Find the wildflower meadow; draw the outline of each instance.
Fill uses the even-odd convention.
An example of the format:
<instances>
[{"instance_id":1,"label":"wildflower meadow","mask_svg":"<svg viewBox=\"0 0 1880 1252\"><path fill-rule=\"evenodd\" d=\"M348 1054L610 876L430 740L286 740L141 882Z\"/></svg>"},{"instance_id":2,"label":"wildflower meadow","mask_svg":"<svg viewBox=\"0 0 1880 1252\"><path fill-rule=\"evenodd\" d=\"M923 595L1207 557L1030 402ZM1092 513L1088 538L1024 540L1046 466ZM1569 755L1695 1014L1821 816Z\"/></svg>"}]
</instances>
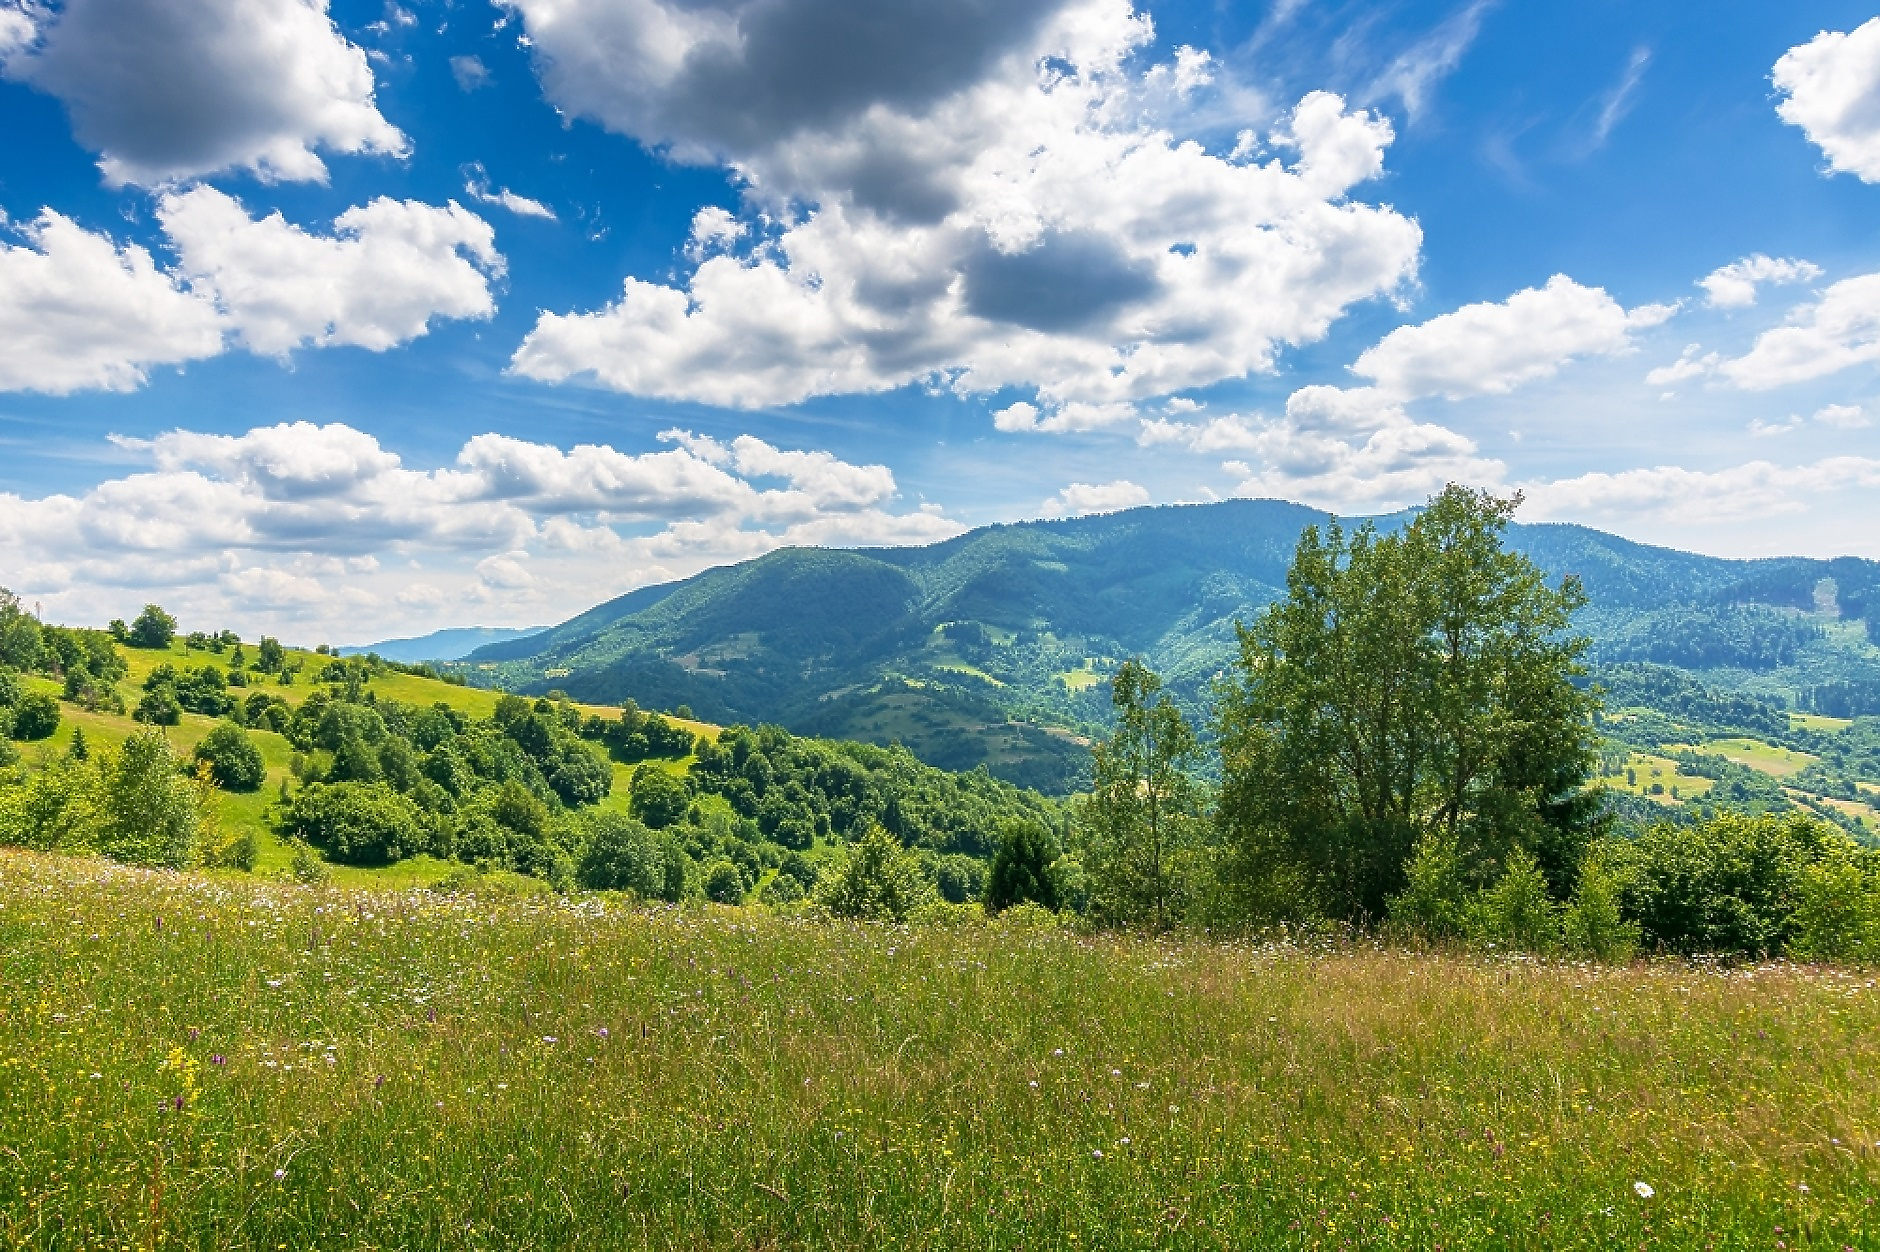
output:
<instances>
[{"instance_id":1,"label":"wildflower meadow","mask_svg":"<svg viewBox=\"0 0 1880 1252\"><path fill-rule=\"evenodd\" d=\"M1534 1247L1848 1248L1880 1246L1880 1006L1874 978L1850 969L1668 962L1617 966L1412 952L1322 941L1231 943L1075 933L1019 909L1002 921L946 927L832 922L708 905L645 907L609 895L507 896L303 886L229 874L138 870L95 859L0 852L0 1243L40 1248L750 1248Z\"/></svg>"}]
</instances>

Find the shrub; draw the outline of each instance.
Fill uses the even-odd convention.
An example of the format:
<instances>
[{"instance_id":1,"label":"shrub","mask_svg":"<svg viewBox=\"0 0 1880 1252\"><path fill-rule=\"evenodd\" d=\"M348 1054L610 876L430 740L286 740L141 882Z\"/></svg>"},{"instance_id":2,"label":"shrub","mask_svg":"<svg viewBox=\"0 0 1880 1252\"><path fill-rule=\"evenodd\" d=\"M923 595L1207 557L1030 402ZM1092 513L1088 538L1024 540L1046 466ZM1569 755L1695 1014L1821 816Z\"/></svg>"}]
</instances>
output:
<instances>
[{"instance_id":1,"label":"shrub","mask_svg":"<svg viewBox=\"0 0 1880 1252\"><path fill-rule=\"evenodd\" d=\"M786 907L798 904L806 898L806 892L803 885L793 876L780 872L765 883L759 894L760 900L765 904L780 907Z\"/></svg>"},{"instance_id":2,"label":"shrub","mask_svg":"<svg viewBox=\"0 0 1880 1252\"><path fill-rule=\"evenodd\" d=\"M850 848L817 883L816 900L834 916L865 920L902 921L933 898L933 890L921 871L918 862L878 825L870 828L859 843Z\"/></svg>"},{"instance_id":3,"label":"shrub","mask_svg":"<svg viewBox=\"0 0 1880 1252\"><path fill-rule=\"evenodd\" d=\"M193 754L196 761L207 763L214 783L225 790L241 792L254 792L265 782L266 766L261 752L244 729L231 722L225 721L218 724L196 747Z\"/></svg>"},{"instance_id":4,"label":"shrub","mask_svg":"<svg viewBox=\"0 0 1880 1252\"><path fill-rule=\"evenodd\" d=\"M132 715L134 720L155 726L173 726L180 723L183 710L173 690L166 686L148 691L140 700Z\"/></svg>"},{"instance_id":5,"label":"shrub","mask_svg":"<svg viewBox=\"0 0 1880 1252\"><path fill-rule=\"evenodd\" d=\"M289 871L292 878L305 885L320 886L329 882L331 877L330 868L314 849L303 841L296 841Z\"/></svg>"},{"instance_id":6,"label":"shrub","mask_svg":"<svg viewBox=\"0 0 1880 1252\"><path fill-rule=\"evenodd\" d=\"M1418 839L1405 869L1406 887L1388 901L1388 918L1394 926L1405 933L1429 940L1455 938L1465 933L1469 921L1467 889L1463 877L1463 863L1456 841L1438 833L1427 833Z\"/></svg>"},{"instance_id":7,"label":"shrub","mask_svg":"<svg viewBox=\"0 0 1880 1252\"><path fill-rule=\"evenodd\" d=\"M13 710L11 737L23 741L38 741L48 738L55 733L60 723L61 716L57 701L51 696L43 693L33 693L22 696Z\"/></svg>"},{"instance_id":8,"label":"shrub","mask_svg":"<svg viewBox=\"0 0 1880 1252\"><path fill-rule=\"evenodd\" d=\"M1706 822L1684 827L1659 825L1635 840L1606 840L1602 850L1621 877L1620 904L1625 916L1640 923L1643 944L1687 954L1704 952L1775 956L1785 950L1793 929L1793 912L1801 868L1819 858L1832 829L1802 814L1785 818L1721 813Z\"/></svg>"},{"instance_id":9,"label":"shrub","mask_svg":"<svg viewBox=\"0 0 1880 1252\"><path fill-rule=\"evenodd\" d=\"M1797 877L1793 935L1789 952L1802 959L1824 961L1871 959L1880 947L1880 900L1872 893L1868 879L1854 860L1851 847L1838 849L1802 869Z\"/></svg>"},{"instance_id":10,"label":"shrub","mask_svg":"<svg viewBox=\"0 0 1880 1252\"><path fill-rule=\"evenodd\" d=\"M1637 922L1624 918L1620 907L1621 885L1618 875L1599 856L1589 855L1582 866L1574 896L1561 915L1562 938L1569 949L1578 954L1604 961L1625 961L1636 952L1640 939L1640 928Z\"/></svg>"},{"instance_id":11,"label":"shrub","mask_svg":"<svg viewBox=\"0 0 1880 1252\"><path fill-rule=\"evenodd\" d=\"M704 893L707 898L717 903L731 905L740 904L748 891L748 885L740 868L729 860L720 859L707 870L704 879Z\"/></svg>"},{"instance_id":12,"label":"shrub","mask_svg":"<svg viewBox=\"0 0 1880 1252\"><path fill-rule=\"evenodd\" d=\"M651 763L643 763L636 768L632 777L630 807L632 814L652 829L663 829L676 823L684 816L690 804L690 796L683 781L659 766Z\"/></svg>"},{"instance_id":13,"label":"shrub","mask_svg":"<svg viewBox=\"0 0 1880 1252\"><path fill-rule=\"evenodd\" d=\"M321 848L330 859L343 864L382 866L424 849L424 834L421 816L412 801L381 783L342 782L309 784L294 795L281 819L282 832Z\"/></svg>"},{"instance_id":14,"label":"shrub","mask_svg":"<svg viewBox=\"0 0 1880 1252\"><path fill-rule=\"evenodd\" d=\"M587 822L587 843L577 869L577 880L587 889L629 891L647 898L659 898L665 895L665 858L661 841L641 821L618 813L594 814Z\"/></svg>"},{"instance_id":15,"label":"shrub","mask_svg":"<svg viewBox=\"0 0 1880 1252\"><path fill-rule=\"evenodd\" d=\"M1509 855L1504 873L1498 883L1477 896L1475 930L1479 938L1532 952L1543 953L1553 950L1559 942L1560 926L1557 906L1549 895L1545 876L1535 858L1524 849L1517 848Z\"/></svg>"},{"instance_id":16,"label":"shrub","mask_svg":"<svg viewBox=\"0 0 1880 1252\"><path fill-rule=\"evenodd\" d=\"M161 732L147 731L131 736L116 755L104 761L101 767L94 844L101 853L128 863L184 869L198 860L199 842L207 816L198 787L180 773L180 762Z\"/></svg>"},{"instance_id":17,"label":"shrub","mask_svg":"<svg viewBox=\"0 0 1880 1252\"><path fill-rule=\"evenodd\" d=\"M129 627L124 642L134 647L149 649L168 649L173 642L176 634L176 619L155 604L147 604Z\"/></svg>"},{"instance_id":18,"label":"shrub","mask_svg":"<svg viewBox=\"0 0 1880 1252\"><path fill-rule=\"evenodd\" d=\"M245 831L221 843L206 853L204 859L206 865L249 872L254 869L259 857L259 842L253 829Z\"/></svg>"}]
</instances>

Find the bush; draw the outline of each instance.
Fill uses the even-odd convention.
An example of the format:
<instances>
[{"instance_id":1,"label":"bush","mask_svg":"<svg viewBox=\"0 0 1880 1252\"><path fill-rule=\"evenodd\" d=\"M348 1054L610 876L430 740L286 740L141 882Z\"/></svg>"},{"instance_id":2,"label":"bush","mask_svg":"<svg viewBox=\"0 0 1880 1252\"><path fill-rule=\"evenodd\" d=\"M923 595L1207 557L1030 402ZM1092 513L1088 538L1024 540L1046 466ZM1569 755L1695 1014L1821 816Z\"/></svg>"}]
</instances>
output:
<instances>
[{"instance_id":1,"label":"bush","mask_svg":"<svg viewBox=\"0 0 1880 1252\"><path fill-rule=\"evenodd\" d=\"M1467 888L1463 878L1463 863L1456 841L1433 831L1419 838L1405 869L1406 885L1402 892L1388 899L1388 917L1393 926L1407 934L1430 940L1455 938L1466 932L1469 920Z\"/></svg>"},{"instance_id":2,"label":"bush","mask_svg":"<svg viewBox=\"0 0 1880 1252\"><path fill-rule=\"evenodd\" d=\"M57 702L52 696L42 693L33 693L22 696L13 710L11 738L23 741L37 741L46 739L56 732L62 718Z\"/></svg>"},{"instance_id":3,"label":"bush","mask_svg":"<svg viewBox=\"0 0 1880 1252\"><path fill-rule=\"evenodd\" d=\"M1621 885L1617 874L1598 856L1590 854L1582 865L1575 893L1561 917L1562 938L1569 949L1578 954L1604 961L1617 962L1629 959L1637 950L1640 939L1640 925L1623 917L1620 905Z\"/></svg>"},{"instance_id":4,"label":"bush","mask_svg":"<svg viewBox=\"0 0 1880 1252\"><path fill-rule=\"evenodd\" d=\"M232 722L224 721L215 726L193 751L195 760L208 764L212 778L216 785L226 790L240 792L257 791L266 779L266 766L261 752L244 729Z\"/></svg>"},{"instance_id":5,"label":"bush","mask_svg":"<svg viewBox=\"0 0 1880 1252\"><path fill-rule=\"evenodd\" d=\"M683 781L658 765L644 762L636 768L632 777L630 807L632 814L652 829L663 829L678 822L688 810L691 798Z\"/></svg>"},{"instance_id":6,"label":"bush","mask_svg":"<svg viewBox=\"0 0 1880 1252\"><path fill-rule=\"evenodd\" d=\"M199 842L208 814L197 786L180 773L180 762L161 732L147 731L131 736L116 755L104 761L100 769L95 845L99 851L118 860L133 864L186 868L198 859Z\"/></svg>"},{"instance_id":7,"label":"bush","mask_svg":"<svg viewBox=\"0 0 1880 1252\"><path fill-rule=\"evenodd\" d=\"M933 899L933 890L920 869L919 863L879 826L874 826L818 881L817 901L834 916L875 921L905 921L910 915Z\"/></svg>"},{"instance_id":8,"label":"bush","mask_svg":"<svg viewBox=\"0 0 1880 1252\"><path fill-rule=\"evenodd\" d=\"M259 858L259 842L253 830L246 830L220 844L206 853L204 859L206 865L239 870L243 872L252 872Z\"/></svg>"},{"instance_id":9,"label":"bush","mask_svg":"<svg viewBox=\"0 0 1880 1252\"><path fill-rule=\"evenodd\" d=\"M308 785L295 794L281 818L282 832L321 848L330 859L346 865L386 865L425 849L424 831L420 813L410 800L381 783L344 782Z\"/></svg>"},{"instance_id":10,"label":"bush","mask_svg":"<svg viewBox=\"0 0 1880 1252\"><path fill-rule=\"evenodd\" d=\"M732 905L741 904L748 891L748 885L740 868L729 860L720 859L707 870L704 879L704 893L706 898L720 904Z\"/></svg>"},{"instance_id":11,"label":"bush","mask_svg":"<svg viewBox=\"0 0 1880 1252\"><path fill-rule=\"evenodd\" d=\"M1880 954L1880 901L1871 891L1868 878L1854 861L1851 845L1804 867L1798 875L1791 954L1804 960L1835 961L1870 959Z\"/></svg>"},{"instance_id":12,"label":"bush","mask_svg":"<svg viewBox=\"0 0 1880 1252\"><path fill-rule=\"evenodd\" d=\"M1839 833L1803 814L1785 818L1721 813L1706 822L1684 827L1659 825L1635 840L1608 839L1600 846L1620 880L1620 907L1626 917L1639 923L1644 945L1686 954L1723 953L1751 956L1779 955L1786 949L1794 927L1793 913L1802 869L1822 856L1827 839L1843 840Z\"/></svg>"},{"instance_id":13,"label":"bush","mask_svg":"<svg viewBox=\"0 0 1880 1252\"><path fill-rule=\"evenodd\" d=\"M679 898L668 890L665 842L639 820L616 813L595 814L586 821L587 843L575 875L580 884L588 889L628 891L645 898Z\"/></svg>"},{"instance_id":14,"label":"bush","mask_svg":"<svg viewBox=\"0 0 1880 1252\"><path fill-rule=\"evenodd\" d=\"M778 907L788 907L801 903L807 896L804 885L791 875L779 872L765 883L759 894L760 900L765 904Z\"/></svg>"},{"instance_id":15,"label":"bush","mask_svg":"<svg viewBox=\"0 0 1880 1252\"><path fill-rule=\"evenodd\" d=\"M180 723L183 710L173 690L166 686L147 691L132 714L134 720L155 726L173 726Z\"/></svg>"},{"instance_id":16,"label":"bush","mask_svg":"<svg viewBox=\"0 0 1880 1252\"><path fill-rule=\"evenodd\" d=\"M302 841L296 841L289 872L293 879L305 885L320 886L330 882L331 869L312 847Z\"/></svg>"},{"instance_id":17,"label":"bush","mask_svg":"<svg viewBox=\"0 0 1880 1252\"><path fill-rule=\"evenodd\" d=\"M1560 934L1558 908L1550 896L1545 876L1535 858L1524 849L1517 848L1509 855L1505 871L1496 885L1478 894L1475 911L1477 938L1530 952L1543 953L1551 951L1558 945Z\"/></svg>"}]
</instances>

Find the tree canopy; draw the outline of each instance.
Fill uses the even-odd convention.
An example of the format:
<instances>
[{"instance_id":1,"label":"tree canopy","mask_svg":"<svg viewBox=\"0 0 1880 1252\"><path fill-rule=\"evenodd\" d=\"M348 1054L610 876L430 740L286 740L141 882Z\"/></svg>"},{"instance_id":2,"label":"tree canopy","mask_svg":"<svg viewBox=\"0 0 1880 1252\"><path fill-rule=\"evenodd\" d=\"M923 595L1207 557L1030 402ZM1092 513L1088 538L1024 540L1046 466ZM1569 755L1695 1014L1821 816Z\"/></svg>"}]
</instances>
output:
<instances>
[{"instance_id":1,"label":"tree canopy","mask_svg":"<svg viewBox=\"0 0 1880 1252\"><path fill-rule=\"evenodd\" d=\"M1222 688L1217 718L1224 770L1219 822L1230 862L1227 878L1251 898L1282 880L1305 898L1294 903L1344 917L1382 917L1387 898L1404 888L1406 865L1418 840L1440 838L1457 845L1466 873L1490 874L1519 848L1532 854L1558 891L1570 884L1580 849L1596 829L1597 800L1583 790L1592 763L1591 695L1578 684L1587 640L1569 633L1570 617L1586 600L1574 578L1550 586L1532 561L1503 547L1503 531L1519 501L1451 485L1401 529L1384 533L1369 522L1349 534L1335 523L1305 530L1288 574L1287 594L1239 634L1239 656Z\"/></svg>"}]
</instances>

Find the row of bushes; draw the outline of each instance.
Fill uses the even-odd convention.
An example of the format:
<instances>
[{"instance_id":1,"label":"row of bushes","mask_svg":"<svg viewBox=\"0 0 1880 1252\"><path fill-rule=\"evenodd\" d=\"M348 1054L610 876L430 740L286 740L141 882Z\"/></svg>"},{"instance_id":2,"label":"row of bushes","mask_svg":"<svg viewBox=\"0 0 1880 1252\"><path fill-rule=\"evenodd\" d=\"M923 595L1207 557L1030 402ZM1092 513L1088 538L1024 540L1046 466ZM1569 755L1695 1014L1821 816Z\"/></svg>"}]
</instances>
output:
<instances>
[{"instance_id":1,"label":"row of bushes","mask_svg":"<svg viewBox=\"0 0 1880 1252\"><path fill-rule=\"evenodd\" d=\"M1408 887L1391 901L1389 924L1396 932L1429 940L1471 940L1541 953L1567 951L1613 960L1637 951L1824 960L1880 960L1880 850L1862 846L1834 827L1803 814L1751 816L1721 812L1700 823L1655 825L1637 838L1606 837L1592 843L1582 860L1574 893L1563 903L1553 899L1533 859L1517 852L1494 885L1470 889L1464 882L1456 849L1438 838L1420 843L1408 867Z\"/></svg>"}]
</instances>

